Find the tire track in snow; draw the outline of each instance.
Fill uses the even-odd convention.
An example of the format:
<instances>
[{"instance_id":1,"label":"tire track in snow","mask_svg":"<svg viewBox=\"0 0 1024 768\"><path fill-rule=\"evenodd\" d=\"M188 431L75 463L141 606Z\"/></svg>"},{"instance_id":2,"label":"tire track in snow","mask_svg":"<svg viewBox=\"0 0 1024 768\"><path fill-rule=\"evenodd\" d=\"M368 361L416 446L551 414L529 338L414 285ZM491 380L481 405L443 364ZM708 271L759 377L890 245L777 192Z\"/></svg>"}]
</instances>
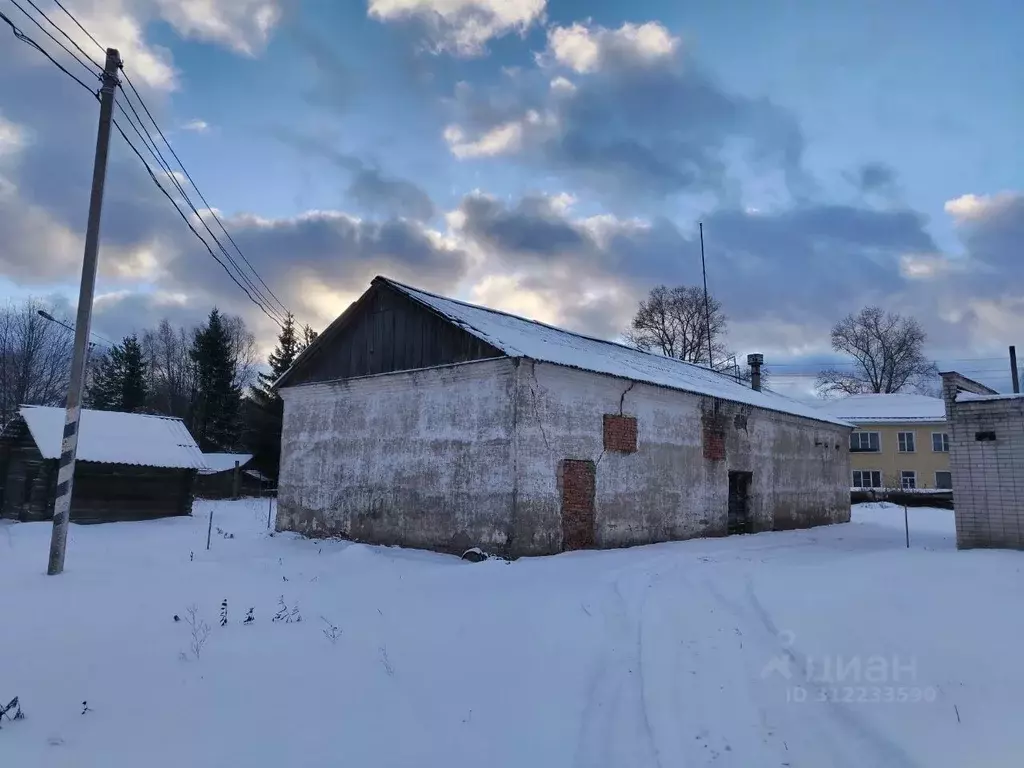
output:
<instances>
[{"instance_id":1,"label":"tire track in snow","mask_svg":"<svg viewBox=\"0 0 1024 768\"><path fill-rule=\"evenodd\" d=\"M903 748L870 724L860 713L841 702L826 698L826 706L818 709L825 712L842 727L870 746L878 758L886 761L875 765L896 766L902 768L912 768L918 764ZM752 579L749 573L745 576L745 595L753 614L765 630L777 640L780 634L773 619L757 596ZM806 677L807 667L806 663L798 663L796 667L803 683L813 683ZM786 651L802 662L809 657L794 648L787 648Z\"/></svg>"},{"instance_id":2,"label":"tire track in snow","mask_svg":"<svg viewBox=\"0 0 1024 768\"><path fill-rule=\"evenodd\" d=\"M642 655L644 639L642 623L649 586L651 582L650 572L659 559L636 567L623 569L613 573L608 581L601 606L606 632L606 650L595 668L580 726L574 765L580 768L597 768L601 766L640 768L663 768L648 708ZM623 595L624 586L629 594Z\"/></svg>"}]
</instances>

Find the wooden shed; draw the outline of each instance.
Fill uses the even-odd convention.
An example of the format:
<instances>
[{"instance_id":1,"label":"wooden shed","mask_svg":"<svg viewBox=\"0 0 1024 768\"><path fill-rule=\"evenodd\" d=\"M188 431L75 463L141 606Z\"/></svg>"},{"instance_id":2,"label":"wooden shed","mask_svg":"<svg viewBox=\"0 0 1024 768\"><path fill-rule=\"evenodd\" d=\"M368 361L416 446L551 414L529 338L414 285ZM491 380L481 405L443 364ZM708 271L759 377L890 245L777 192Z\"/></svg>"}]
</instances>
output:
<instances>
[{"instance_id":1,"label":"wooden shed","mask_svg":"<svg viewBox=\"0 0 1024 768\"><path fill-rule=\"evenodd\" d=\"M244 497L262 496L271 485L267 479L258 471L245 468L253 458L252 454L204 453L204 461L207 468L199 471L195 486L195 497L205 499L226 499Z\"/></svg>"},{"instance_id":2,"label":"wooden shed","mask_svg":"<svg viewBox=\"0 0 1024 768\"><path fill-rule=\"evenodd\" d=\"M191 514L195 473L205 467L202 453L181 419L128 413L82 410L70 520L81 523L139 520ZM38 522L52 518L65 414L62 408L23 406L16 417L0 431L0 518Z\"/></svg>"}]
</instances>

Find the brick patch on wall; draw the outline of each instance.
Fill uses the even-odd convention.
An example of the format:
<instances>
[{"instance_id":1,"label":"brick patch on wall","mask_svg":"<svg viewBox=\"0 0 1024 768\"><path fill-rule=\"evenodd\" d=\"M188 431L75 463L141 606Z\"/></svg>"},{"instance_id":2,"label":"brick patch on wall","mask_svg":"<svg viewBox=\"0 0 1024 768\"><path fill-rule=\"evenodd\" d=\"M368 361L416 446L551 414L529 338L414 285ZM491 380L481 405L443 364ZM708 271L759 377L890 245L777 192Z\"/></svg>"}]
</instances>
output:
<instances>
[{"instance_id":1,"label":"brick patch on wall","mask_svg":"<svg viewBox=\"0 0 1024 768\"><path fill-rule=\"evenodd\" d=\"M702 417L702 433L703 455L706 460L720 461L726 459L725 433L725 421L716 406L713 412L705 411Z\"/></svg>"},{"instance_id":2,"label":"brick patch on wall","mask_svg":"<svg viewBox=\"0 0 1024 768\"><path fill-rule=\"evenodd\" d=\"M595 545L595 491L596 469L594 461L565 459L561 463L563 550L587 549Z\"/></svg>"},{"instance_id":3,"label":"brick patch on wall","mask_svg":"<svg viewBox=\"0 0 1024 768\"><path fill-rule=\"evenodd\" d=\"M637 451L637 442L638 434L637 421L635 417L612 414L605 414L603 418L603 445L605 450L627 453L633 453Z\"/></svg>"}]
</instances>

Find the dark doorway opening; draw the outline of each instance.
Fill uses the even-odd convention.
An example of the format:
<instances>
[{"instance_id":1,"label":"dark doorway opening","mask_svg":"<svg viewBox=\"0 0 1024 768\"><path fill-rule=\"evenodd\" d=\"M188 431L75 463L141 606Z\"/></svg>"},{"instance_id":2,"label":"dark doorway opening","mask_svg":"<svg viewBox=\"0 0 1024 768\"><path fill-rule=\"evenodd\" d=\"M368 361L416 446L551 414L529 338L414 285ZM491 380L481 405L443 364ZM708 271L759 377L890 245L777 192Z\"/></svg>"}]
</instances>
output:
<instances>
[{"instance_id":1,"label":"dark doorway opening","mask_svg":"<svg viewBox=\"0 0 1024 768\"><path fill-rule=\"evenodd\" d=\"M596 467L594 462L589 460L563 460L562 465L562 502L561 507L563 546L564 551L593 548L595 544L595 495Z\"/></svg>"},{"instance_id":2,"label":"dark doorway opening","mask_svg":"<svg viewBox=\"0 0 1024 768\"><path fill-rule=\"evenodd\" d=\"M750 489L752 481L752 472L729 472L728 523L728 535L748 533L752 532L750 516Z\"/></svg>"}]
</instances>

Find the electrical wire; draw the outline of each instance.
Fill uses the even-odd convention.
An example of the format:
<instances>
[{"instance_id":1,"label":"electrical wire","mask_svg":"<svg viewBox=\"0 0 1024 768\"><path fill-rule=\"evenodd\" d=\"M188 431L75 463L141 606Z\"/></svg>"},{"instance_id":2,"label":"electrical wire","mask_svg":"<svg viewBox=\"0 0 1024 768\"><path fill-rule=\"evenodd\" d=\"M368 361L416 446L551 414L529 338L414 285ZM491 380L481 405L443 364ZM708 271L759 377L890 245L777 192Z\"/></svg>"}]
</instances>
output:
<instances>
[{"instance_id":1,"label":"electrical wire","mask_svg":"<svg viewBox=\"0 0 1024 768\"><path fill-rule=\"evenodd\" d=\"M45 20L65 38L89 61L99 70L103 71L103 66L94 59L81 48L81 46L57 24L48 17L46 13L39 8L33 0L24 0ZM61 6L65 13L69 12Z\"/></svg>"},{"instance_id":2,"label":"electrical wire","mask_svg":"<svg viewBox=\"0 0 1024 768\"><path fill-rule=\"evenodd\" d=\"M16 0L10 0L11 3L46 35L49 39L89 72L98 79L100 79L100 73L93 69L79 58L65 45L52 34L31 14ZM38 8L32 0L27 0L46 21L59 30L59 27L53 22L41 11ZM33 43L34 46L42 50L37 44ZM5 16L5 20L11 23Z\"/></svg>"},{"instance_id":3,"label":"electrical wire","mask_svg":"<svg viewBox=\"0 0 1024 768\"><path fill-rule=\"evenodd\" d=\"M15 38L27 44L39 52L66 75L92 94L98 99L98 88L95 90L66 68L52 56L34 40L20 30L14 22L2 12L0 12L0 21L7 23L10 27ZM81 62L76 56L76 61Z\"/></svg>"},{"instance_id":4,"label":"electrical wire","mask_svg":"<svg viewBox=\"0 0 1024 768\"><path fill-rule=\"evenodd\" d=\"M168 199L189 228L203 244L214 260L221 265L230 278L264 314L280 326L281 321L268 311L238 280L225 263L218 258L211 247L195 228L173 198L160 183L146 159L128 137L116 119L112 119L113 124L130 148L143 164L152 181ZM62 72L99 100L99 91L92 88L65 67L33 39L22 31L6 14L0 11L0 20L8 24L15 38L27 44L42 54ZM10 1L27 16L52 40L79 64L88 69L87 65L52 35L21 6L14 0ZM136 127L136 131L142 138L142 133ZM122 107L123 114L131 121Z\"/></svg>"},{"instance_id":5,"label":"electrical wire","mask_svg":"<svg viewBox=\"0 0 1024 768\"><path fill-rule=\"evenodd\" d=\"M152 168L138 149L128 137L117 120L113 119L113 124L131 150L133 151L145 168L151 179L157 187L171 203L176 211L192 232L206 248L210 255L224 270L229 277L264 314L280 326L280 321L255 299L246 287L242 285L228 267L216 254L178 205L174 198L158 180ZM131 126L141 138L140 130L122 110Z\"/></svg>"},{"instance_id":6,"label":"electrical wire","mask_svg":"<svg viewBox=\"0 0 1024 768\"><path fill-rule=\"evenodd\" d=\"M132 82L128 73L123 71L124 78L150 120L177 163L182 172L195 190L207 210L217 223L239 255L276 303L287 314L291 313L274 293L247 259L216 213L214 208L208 203L172 146L169 142L136 88Z\"/></svg>"},{"instance_id":7,"label":"electrical wire","mask_svg":"<svg viewBox=\"0 0 1024 768\"><path fill-rule=\"evenodd\" d=\"M99 50L105 54L106 50L96 39L77 19L59 0L53 0L58 8L65 13L80 30L96 45Z\"/></svg>"},{"instance_id":8,"label":"electrical wire","mask_svg":"<svg viewBox=\"0 0 1024 768\"><path fill-rule=\"evenodd\" d=\"M236 273L246 284L248 293L257 295L256 301L265 314L273 318L278 325L282 325L284 319L235 261L211 229L185 190L153 138L149 135L144 122L123 88L122 92L135 120L127 113L121 103L117 101L117 107L129 122L156 163L168 178L217 246L223 256L234 268Z\"/></svg>"}]
</instances>

